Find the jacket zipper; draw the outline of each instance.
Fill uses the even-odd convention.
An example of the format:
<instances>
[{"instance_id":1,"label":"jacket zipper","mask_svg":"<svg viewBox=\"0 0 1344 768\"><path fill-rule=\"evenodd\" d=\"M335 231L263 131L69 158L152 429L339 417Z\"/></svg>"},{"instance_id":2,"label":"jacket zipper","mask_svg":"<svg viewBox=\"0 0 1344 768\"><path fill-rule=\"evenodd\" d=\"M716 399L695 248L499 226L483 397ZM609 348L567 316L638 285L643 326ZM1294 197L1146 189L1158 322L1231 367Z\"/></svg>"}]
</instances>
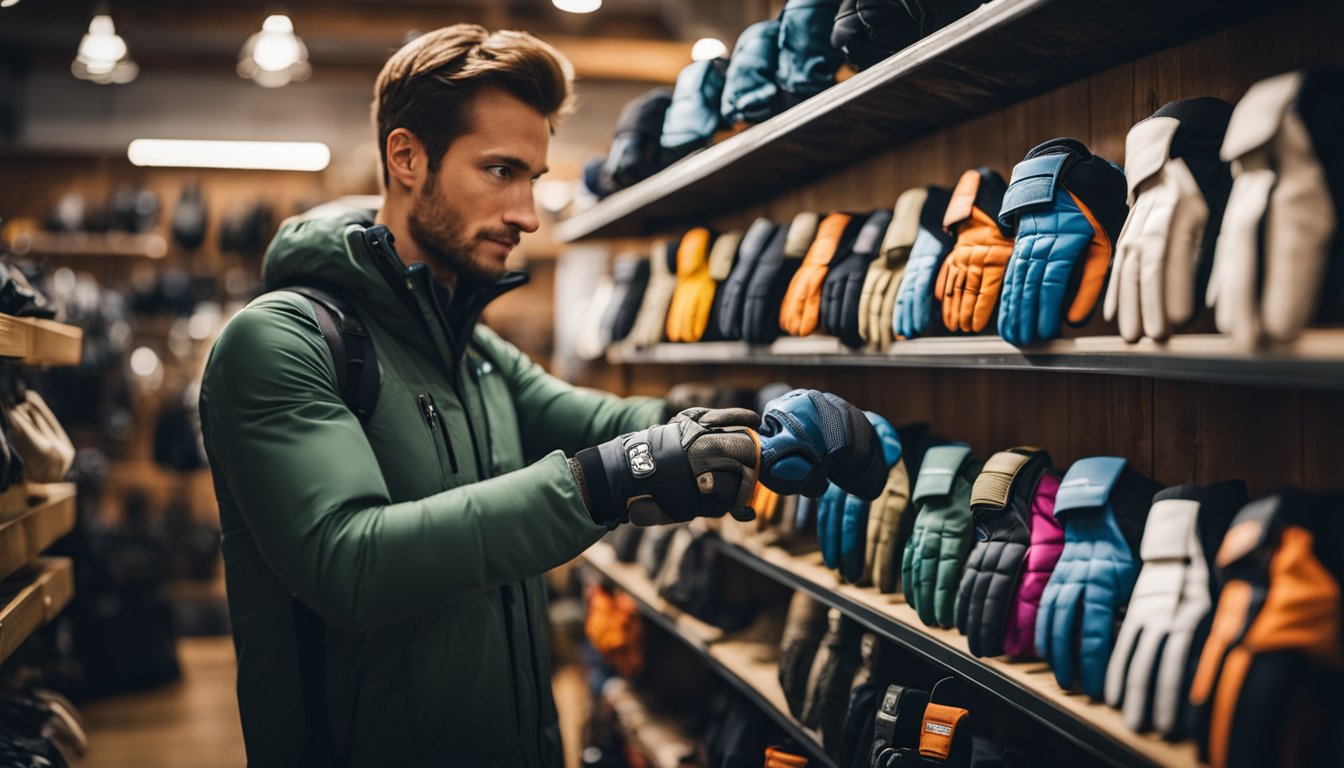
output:
<instances>
[{"instance_id":1,"label":"jacket zipper","mask_svg":"<svg viewBox=\"0 0 1344 768\"><path fill-rule=\"evenodd\" d=\"M436 431L441 438L446 449L452 472L455 476L459 471L458 464L453 446L443 421L438 412L431 394L423 393L417 397L422 415L425 419L430 432L431 441L437 446L440 442L435 436ZM441 480L446 487L447 479L443 474L443 466L436 449L436 458L439 462Z\"/></svg>"}]
</instances>

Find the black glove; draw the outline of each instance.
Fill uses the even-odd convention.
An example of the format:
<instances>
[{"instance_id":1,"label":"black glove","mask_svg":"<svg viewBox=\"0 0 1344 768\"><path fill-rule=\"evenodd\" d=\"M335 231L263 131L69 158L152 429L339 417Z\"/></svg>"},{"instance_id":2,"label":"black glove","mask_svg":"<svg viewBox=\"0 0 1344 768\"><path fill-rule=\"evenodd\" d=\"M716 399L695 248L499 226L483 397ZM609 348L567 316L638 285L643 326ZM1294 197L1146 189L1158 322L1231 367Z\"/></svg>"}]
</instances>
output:
<instances>
[{"instance_id":1,"label":"black glove","mask_svg":"<svg viewBox=\"0 0 1344 768\"><path fill-rule=\"evenodd\" d=\"M1031 541L1032 507L1041 478L1052 471L1049 454L1030 448L1016 448L994 454L982 470L973 487L971 505L976 540L961 580L956 606L956 627L968 637L969 650L976 656L997 656L1003 654L1006 625L1016 602L1013 598Z\"/></svg>"},{"instance_id":2,"label":"black glove","mask_svg":"<svg viewBox=\"0 0 1344 768\"><path fill-rule=\"evenodd\" d=\"M890 209L882 209L862 218L848 256L839 264L833 259L823 290L823 319L829 331L849 347L861 348L864 341L859 331L862 291L870 265L876 257L887 228L894 215Z\"/></svg>"},{"instance_id":3,"label":"black glove","mask_svg":"<svg viewBox=\"0 0 1344 768\"><path fill-rule=\"evenodd\" d=\"M634 325L649 280L650 264L648 257L634 259L618 259L613 266L613 279L615 286L611 302L603 322L604 327L609 330L612 343L620 342L628 336Z\"/></svg>"},{"instance_id":4,"label":"black glove","mask_svg":"<svg viewBox=\"0 0 1344 768\"><path fill-rule=\"evenodd\" d=\"M861 661L862 626L836 609L830 609L828 616L828 630L821 643L811 673L806 700L801 720L803 724L821 730L823 745L829 754L837 751L853 680Z\"/></svg>"},{"instance_id":5,"label":"black glove","mask_svg":"<svg viewBox=\"0 0 1344 768\"><path fill-rule=\"evenodd\" d=\"M827 630L827 607L810 597L806 592L800 591L794 593L789 606L780 645L779 679L790 713L796 718L801 718L807 694L809 677L818 649Z\"/></svg>"},{"instance_id":6,"label":"black glove","mask_svg":"<svg viewBox=\"0 0 1344 768\"><path fill-rule=\"evenodd\" d=\"M723 282L716 298L720 334L727 339L742 339L743 312L747 287L762 255L779 227L766 218L759 218L752 223L739 244L737 258L727 280Z\"/></svg>"},{"instance_id":7,"label":"black glove","mask_svg":"<svg viewBox=\"0 0 1344 768\"><path fill-rule=\"evenodd\" d=\"M621 436L595 447L579 451L571 463L595 521L610 526L627 520L641 526L690 521L694 517L720 517L729 512L743 522L755 518L749 502L755 488L760 456L759 442L750 428L760 422L757 413L746 409L696 409L685 410L666 424Z\"/></svg>"},{"instance_id":8,"label":"black glove","mask_svg":"<svg viewBox=\"0 0 1344 768\"><path fill-rule=\"evenodd\" d=\"M766 246L748 283L744 300L741 338L751 344L768 344L776 340L781 334L779 315L784 296L793 277L799 267L815 233L819 217L814 213L804 213L796 215L789 225L779 227Z\"/></svg>"},{"instance_id":9,"label":"black glove","mask_svg":"<svg viewBox=\"0 0 1344 768\"><path fill-rule=\"evenodd\" d=\"M897 750L917 750L925 709L929 702L930 694L926 691L891 683L887 688L878 708L875 718L874 736L871 749L870 764L875 767L885 766Z\"/></svg>"}]
</instances>

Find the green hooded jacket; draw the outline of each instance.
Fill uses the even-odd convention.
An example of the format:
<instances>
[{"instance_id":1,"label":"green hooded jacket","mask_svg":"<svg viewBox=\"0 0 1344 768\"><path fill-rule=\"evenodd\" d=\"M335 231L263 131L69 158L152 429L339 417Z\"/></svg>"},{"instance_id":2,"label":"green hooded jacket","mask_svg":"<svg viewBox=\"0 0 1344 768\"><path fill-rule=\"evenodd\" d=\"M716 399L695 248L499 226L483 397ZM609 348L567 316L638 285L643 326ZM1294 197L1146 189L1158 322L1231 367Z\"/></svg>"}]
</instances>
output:
<instances>
[{"instance_id":1,"label":"green hooded jacket","mask_svg":"<svg viewBox=\"0 0 1344 768\"><path fill-rule=\"evenodd\" d=\"M565 455L663 420L665 403L653 398L624 398L578 389L554 378L475 319L488 301L527 280L515 273L488 287L460 286L455 297L432 280L427 264L403 265L384 230L359 213L334 218L286 221L266 255L262 273L269 293L248 304L221 332L205 368L200 397L202 428L220 509L229 606L238 660L238 695L249 763L255 768L307 765L307 739L292 606L295 595L325 620L326 707L333 742L353 766L562 766L560 739L550 684L548 618L542 573L575 557L606 531L589 516ZM369 422L363 426L341 400L330 354L307 299L277 288L296 283L325 286L355 303L372 339L380 368L381 392Z\"/></svg>"}]
</instances>

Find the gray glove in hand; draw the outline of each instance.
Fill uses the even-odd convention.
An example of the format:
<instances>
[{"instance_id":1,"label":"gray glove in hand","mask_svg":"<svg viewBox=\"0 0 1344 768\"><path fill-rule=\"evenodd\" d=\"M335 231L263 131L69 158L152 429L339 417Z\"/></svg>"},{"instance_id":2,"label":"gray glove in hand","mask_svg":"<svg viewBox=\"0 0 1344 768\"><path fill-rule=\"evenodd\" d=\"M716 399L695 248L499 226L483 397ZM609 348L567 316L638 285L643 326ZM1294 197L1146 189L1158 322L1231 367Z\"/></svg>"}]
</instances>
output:
<instances>
[{"instance_id":1,"label":"gray glove in hand","mask_svg":"<svg viewBox=\"0 0 1344 768\"><path fill-rule=\"evenodd\" d=\"M760 458L759 440L753 429L761 423L757 413L741 408L722 409L692 408L679 413L669 423L625 435L578 452L570 464L586 493L593 520L611 527L627 520L637 525L655 525L689 521L696 517L720 517L729 512L738 520L749 521L756 516L749 503L755 488Z\"/></svg>"}]
</instances>

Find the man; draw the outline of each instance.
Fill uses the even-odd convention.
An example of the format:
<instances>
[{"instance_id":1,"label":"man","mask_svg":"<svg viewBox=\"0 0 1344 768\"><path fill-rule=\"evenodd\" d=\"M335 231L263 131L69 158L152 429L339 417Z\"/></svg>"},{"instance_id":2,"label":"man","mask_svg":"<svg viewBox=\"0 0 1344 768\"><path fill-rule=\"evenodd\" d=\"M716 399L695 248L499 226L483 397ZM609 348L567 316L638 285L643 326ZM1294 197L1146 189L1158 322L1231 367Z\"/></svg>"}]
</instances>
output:
<instances>
[{"instance_id":1,"label":"man","mask_svg":"<svg viewBox=\"0 0 1344 768\"><path fill-rule=\"evenodd\" d=\"M221 513L229 603L238 661L238 693L249 762L254 766L344 765L559 766L563 763L550 684L548 628L542 573L573 558L618 523L670 523L701 515L751 517L748 502L761 461L752 411L692 409L667 423L664 401L584 392L551 377L476 320L489 301L527 279L505 270L505 258L523 233L537 230L531 185L545 170L551 127L570 107L571 70L556 50L526 34L459 25L426 34L391 56L376 82L373 117L383 154L384 205L374 221L357 214L285 221L263 261L266 293L232 319L215 344L201 385L202 426ZM377 357L378 397L363 422L347 406L312 302L284 286L318 286L349 301L366 327Z\"/></svg>"}]
</instances>

